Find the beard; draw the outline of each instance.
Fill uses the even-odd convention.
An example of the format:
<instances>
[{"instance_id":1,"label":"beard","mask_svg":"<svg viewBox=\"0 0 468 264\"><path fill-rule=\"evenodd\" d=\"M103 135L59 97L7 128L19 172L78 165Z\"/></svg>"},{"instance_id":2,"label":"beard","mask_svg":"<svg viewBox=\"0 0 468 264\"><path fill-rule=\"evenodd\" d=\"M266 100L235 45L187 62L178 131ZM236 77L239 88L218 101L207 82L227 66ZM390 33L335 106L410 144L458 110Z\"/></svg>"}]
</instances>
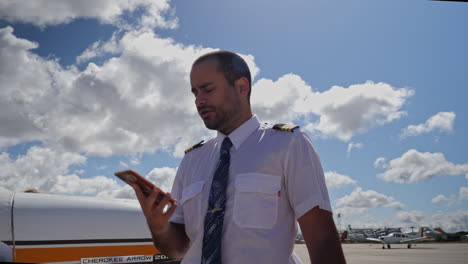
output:
<instances>
[{"instance_id":1,"label":"beard","mask_svg":"<svg viewBox=\"0 0 468 264\"><path fill-rule=\"evenodd\" d=\"M219 107L211 106L203 106L198 109L200 110L205 108L214 112L211 115L203 120L206 127L211 130L216 130L224 133L227 128L231 127L234 122L238 119L241 112L240 100L236 97L231 97L224 101Z\"/></svg>"},{"instance_id":2,"label":"beard","mask_svg":"<svg viewBox=\"0 0 468 264\"><path fill-rule=\"evenodd\" d=\"M203 119L203 121L205 125L208 129L215 130L222 130L229 122L231 114L226 112L225 109L213 107L209 107L214 113L210 116L207 118Z\"/></svg>"}]
</instances>

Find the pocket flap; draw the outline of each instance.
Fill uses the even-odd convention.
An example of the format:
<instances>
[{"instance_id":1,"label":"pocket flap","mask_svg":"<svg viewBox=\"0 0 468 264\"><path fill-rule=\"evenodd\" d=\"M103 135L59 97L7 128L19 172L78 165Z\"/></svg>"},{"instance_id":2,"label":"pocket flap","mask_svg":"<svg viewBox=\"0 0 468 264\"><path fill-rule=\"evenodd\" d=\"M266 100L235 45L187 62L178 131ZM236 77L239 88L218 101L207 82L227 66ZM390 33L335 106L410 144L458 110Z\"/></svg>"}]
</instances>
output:
<instances>
[{"instance_id":1,"label":"pocket flap","mask_svg":"<svg viewBox=\"0 0 468 264\"><path fill-rule=\"evenodd\" d=\"M244 174L240 174L236 177L235 184L236 189L242 192L257 192L269 194L274 194L281 190L281 177L266 174L254 173L246 173Z\"/></svg>"},{"instance_id":2,"label":"pocket flap","mask_svg":"<svg viewBox=\"0 0 468 264\"><path fill-rule=\"evenodd\" d=\"M203 187L204 183L204 181L199 181L194 183L193 183L184 189L182 193L182 197L180 203L183 204L188 200L189 200L194 197L199 193L200 193Z\"/></svg>"}]
</instances>

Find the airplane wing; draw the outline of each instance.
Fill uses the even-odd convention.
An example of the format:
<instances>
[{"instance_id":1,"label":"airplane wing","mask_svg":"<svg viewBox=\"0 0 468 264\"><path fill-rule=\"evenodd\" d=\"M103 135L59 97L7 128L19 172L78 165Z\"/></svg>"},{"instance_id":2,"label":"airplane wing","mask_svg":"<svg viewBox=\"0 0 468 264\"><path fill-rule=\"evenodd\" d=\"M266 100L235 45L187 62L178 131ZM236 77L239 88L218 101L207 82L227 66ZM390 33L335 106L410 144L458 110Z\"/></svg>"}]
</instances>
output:
<instances>
[{"instance_id":1,"label":"airplane wing","mask_svg":"<svg viewBox=\"0 0 468 264\"><path fill-rule=\"evenodd\" d=\"M432 238L428 237L416 237L418 238L413 238L401 240L400 243L415 242L427 240L429 240Z\"/></svg>"},{"instance_id":2,"label":"airplane wing","mask_svg":"<svg viewBox=\"0 0 468 264\"><path fill-rule=\"evenodd\" d=\"M374 238L366 238L367 240L377 242L384 243L384 241L380 239Z\"/></svg>"}]
</instances>

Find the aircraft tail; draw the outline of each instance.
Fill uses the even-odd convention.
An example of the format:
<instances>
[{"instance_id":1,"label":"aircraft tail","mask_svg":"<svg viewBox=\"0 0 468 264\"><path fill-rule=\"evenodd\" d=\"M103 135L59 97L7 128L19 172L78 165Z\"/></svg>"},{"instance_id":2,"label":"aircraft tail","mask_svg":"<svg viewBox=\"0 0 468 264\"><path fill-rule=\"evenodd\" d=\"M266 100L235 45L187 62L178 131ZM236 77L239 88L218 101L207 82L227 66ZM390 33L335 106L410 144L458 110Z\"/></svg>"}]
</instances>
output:
<instances>
[{"instance_id":1,"label":"aircraft tail","mask_svg":"<svg viewBox=\"0 0 468 264\"><path fill-rule=\"evenodd\" d=\"M345 230L341 235L341 242L343 242L348 239L348 231Z\"/></svg>"},{"instance_id":2,"label":"aircraft tail","mask_svg":"<svg viewBox=\"0 0 468 264\"><path fill-rule=\"evenodd\" d=\"M434 230L439 232L443 234L447 233L441 228L439 227L436 228L434 228Z\"/></svg>"},{"instance_id":3,"label":"aircraft tail","mask_svg":"<svg viewBox=\"0 0 468 264\"><path fill-rule=\"evenodd\" d=\"M421 227L420 230L420 237L424 237L424 227Z\"/></svg>"}]
</instances>

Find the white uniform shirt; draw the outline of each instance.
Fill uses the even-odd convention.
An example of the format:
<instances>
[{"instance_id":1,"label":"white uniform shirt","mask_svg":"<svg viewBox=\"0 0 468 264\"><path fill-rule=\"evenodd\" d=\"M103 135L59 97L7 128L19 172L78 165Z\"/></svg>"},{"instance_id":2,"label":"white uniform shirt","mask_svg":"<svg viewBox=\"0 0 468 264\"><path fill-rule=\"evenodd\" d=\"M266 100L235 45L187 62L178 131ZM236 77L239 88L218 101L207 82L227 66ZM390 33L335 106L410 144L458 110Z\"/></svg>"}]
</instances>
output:
<instances>
[{"instance_id":1,"label":"white uniform shirt","mask_svg":"<svg viewBox=\"0 0 468 264\"><path fill-rule=\"evenodd\" d=\"M292 132L273 130L270 125L260 125L258 117L254 116L229 135L233 145L230 151L231 155L228 184L226 193L227 197L222 240L222 264L257 263L269 263L274 264L301 263L293 252L295 238L297 233L297 219L316 206L331 212L331 207L322 169L319 159L308 136L297 128ZM203 145L186 154L179 167L172 190L172 196L179 200L179 206L171 218L171 222L183 224L190 241L190 246L182 262L184 264L201 264L201 258L204 220L207 209L212 179L219 156L220 147L225 135L219 132L217 137L210 140Z\"/></svg>"}]
</instances>

